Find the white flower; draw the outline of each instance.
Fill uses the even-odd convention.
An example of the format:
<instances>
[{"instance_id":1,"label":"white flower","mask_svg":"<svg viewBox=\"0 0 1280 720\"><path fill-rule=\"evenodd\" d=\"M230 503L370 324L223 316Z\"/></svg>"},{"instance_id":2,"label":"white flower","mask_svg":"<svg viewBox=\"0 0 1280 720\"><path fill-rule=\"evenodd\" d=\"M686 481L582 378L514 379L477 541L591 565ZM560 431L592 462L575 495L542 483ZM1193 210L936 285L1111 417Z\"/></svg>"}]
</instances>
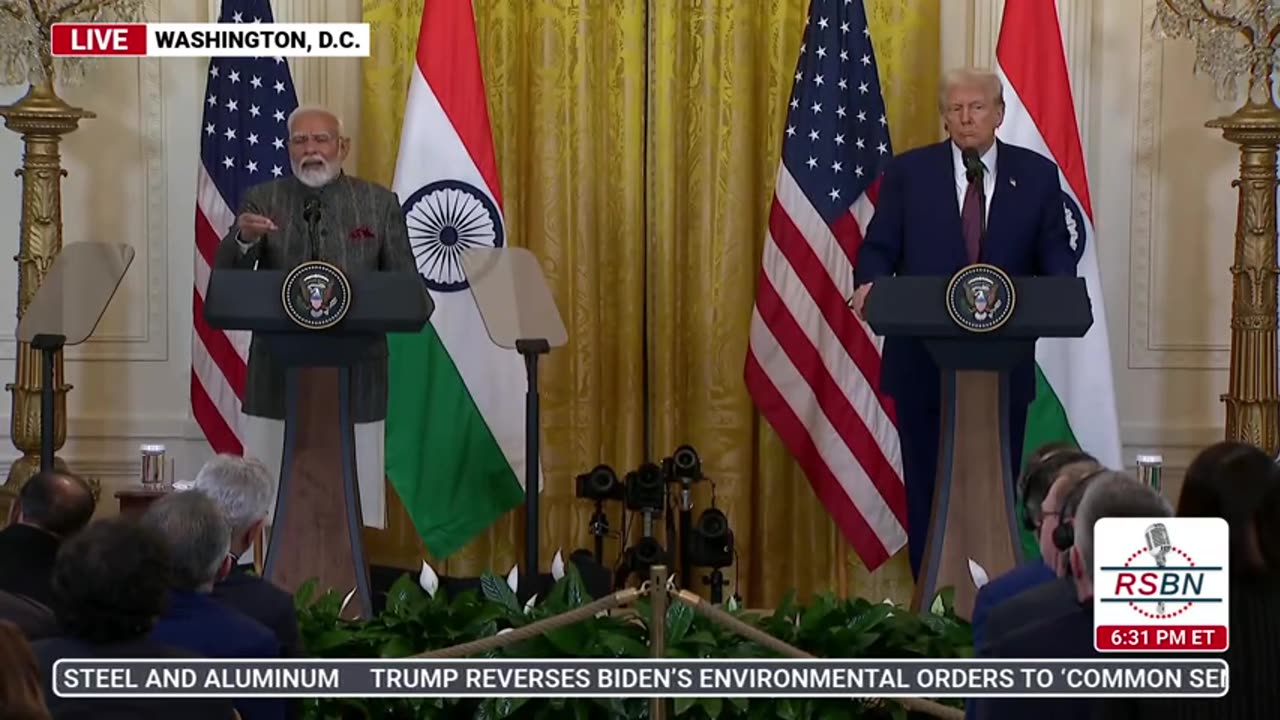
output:
<instances>
[{"instance_id":1,"label":"white flower","mask_svg":"<svg viewBox=\"0 0 1280 720\"><path fill-rule=\"evenodd\" d=\"M538 595L535 593L527 602L524 608L524 613L527 614L531 613L537 601Z\"/></svg>"},{"instance_id":2,"label":"white flower","mask_svg":"<svg viewBox=\"0 0 1280 720\"><path fill-rule=\"evenodd\" d=\"M945 608L943 603L941 593L935 597L935 598L930 608L930 611L933 615L940 616L944 614Z\"/></svg>"},{"instance_id":3,"label":"white flower","mask_svg":"<svg viewBox=\"0 0 1280 720\"><path fill-rule=\"evenodd\" d=\"M518 566L513 566L507 577L507 583L512 592L516 592L518 588Z\"/></svg>"},{"instance_id":4,"label":"white flower","mask_svg":"<svg viewBox=\"0 0 1280 720\"><path fill-rule=\"evenodd\" d=\"M739 610L739 604L736 595L730 597L726 604L728 611L733 612Z\"/></svg>"},{"instance_id":5,"label":"white flower","mask_svg":"<svg viewBox=\"0 0 1280 720\"><path fill-rule=\"evenodd\" d=\"M565 564L560 550L557 550L551 565L551 573L554 580L557 581L561 580L565 575Z\"/></svg>"},{"instance_id":6,"label":"white flower","mask_svg":"<svg viewBox=\"0 0 1280 720\"><path fill-rule=\"evenodd\" d=\"M353 598L357 590L354 586L346 595L343 601L339 613L340 617L350 602Z\"/></svg>"},{"instance_id":7,"label":"white flower","mask_svg":"<svg viewBox=\"0 0 1280 720\"><path fill-rule=\"evenodd\" d=\"M424 560L422 566L419 577L418 582L421 588L428 593L429 596L434 597L439 587L439 578L431 566Z\"/></svg>"},{"instance_id":8,"label":"white flower","mask_svg":"<svg viewBox=\"0 0 1280 720\"><path fill-rule=\"evenodd\" d=\"M983 567L971 558L968 558L968 564L969 572L976 588L980 589L989 582L989 576Z\"/></svg>"},{"instance_id":9,"label":"white flower","mask_svg":"<svg viewBox=\"0 0 1280 720\"><path fill-rule=\"evenodd\" d=\"M504 634L512 631L512 628L503 628L496 633L496 635L502 635Z\"/></svg>"}]
</instances>

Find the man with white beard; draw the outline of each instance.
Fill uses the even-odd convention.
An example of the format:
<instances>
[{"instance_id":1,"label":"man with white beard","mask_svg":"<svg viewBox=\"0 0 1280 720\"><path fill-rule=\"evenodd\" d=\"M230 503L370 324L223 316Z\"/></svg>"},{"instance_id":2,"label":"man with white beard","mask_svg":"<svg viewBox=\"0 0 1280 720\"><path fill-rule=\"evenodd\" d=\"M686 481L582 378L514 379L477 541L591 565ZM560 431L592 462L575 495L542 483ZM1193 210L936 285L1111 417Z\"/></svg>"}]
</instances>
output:
<instances>
[{"instance_id":1,"label":"man with white beard","mask_svg":"<svg viewBox=\"0 0 1280 720\"><path fill-rule=\"evenodd\" d=\"M301 106L287 118L288 146L293 175L265 182L246 190L235 224L221 240L215 258L216 268L287 270L313 259L331 263L345 272L378 271L417 271L402 210L395 194L387 188L346 174L341 168L350 144L336 115L322 108ZM383 429L387 407L387 348L384 340L379 340L366 359L350 368L350 396L363 524L380 529L385 526ZM284 427L286 386L284 368L254 338L250 347L243 407L246 418L244 455L261 460L279 479ZM315 225L314 250L308 217Z\"/></svg>"}]
</instances>

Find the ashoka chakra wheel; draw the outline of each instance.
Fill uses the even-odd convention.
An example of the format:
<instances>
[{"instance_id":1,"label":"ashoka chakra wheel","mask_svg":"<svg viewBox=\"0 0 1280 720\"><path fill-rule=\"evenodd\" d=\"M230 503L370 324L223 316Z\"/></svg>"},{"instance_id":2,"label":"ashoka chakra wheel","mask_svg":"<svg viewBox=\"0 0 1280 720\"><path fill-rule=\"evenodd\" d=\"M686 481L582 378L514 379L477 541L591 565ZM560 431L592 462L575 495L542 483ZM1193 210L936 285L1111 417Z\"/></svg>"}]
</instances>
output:
<instances>
[{"instance_id":1,"label":"ashoka chakra wheel","mask_svg":"<svg viewBox=\"0 0 1280 720\"><path fill-rule=\"evenodd\" d=\"M427 185L414 192L402 206L407 226L410 245L419 271L427 287L435 292L458 292L468 287L461 260L463 252L468 249L481 247L498 248L504 245L504 231L497 207L484 192L470 184L454 180L442 180Z\"/></svg>"}]
</instances>

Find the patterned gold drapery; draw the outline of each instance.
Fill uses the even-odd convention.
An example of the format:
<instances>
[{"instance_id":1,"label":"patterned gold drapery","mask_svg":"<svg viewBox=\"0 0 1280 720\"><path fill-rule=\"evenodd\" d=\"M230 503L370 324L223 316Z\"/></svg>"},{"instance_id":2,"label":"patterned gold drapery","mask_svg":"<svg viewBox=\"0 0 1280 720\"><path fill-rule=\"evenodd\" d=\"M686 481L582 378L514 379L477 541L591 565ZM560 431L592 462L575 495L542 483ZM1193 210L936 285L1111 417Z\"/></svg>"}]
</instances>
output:
<instances>
[{"instance_id":1,"label":"patterned gold drapery","mask_svg":"<svg viewBox=\"0 0 1280 720\"><path fill-rule=\"evenodd\" d=\"M543 374L543 555L590 546L589 505L575 498L572 477L604 461L622 474L646 460L660 461L682 442L696 446L737 535L740 591L751 606L770 606L791 586L806 594L835 585L838 534L802 474L754 411L742 381L747 335L786 107L809 0L592 0L475 0L474 4L510 238L540 256L570 332L570 346L551 354ZM938 139L935 92L939 71L939 0L867 0L895 151ZM373 55L364 62L359 175L390 184L423 0L365 0L364 19L372 25ZM504 572L518 561L522 519L517 510L441 566L449 575L473 575L487 569ZM423 550L394 499L388 531L368 531L372 561L414 567ZM855 567L851 590L858 595L907 601L910 584L904 552L873 575ZM704 482L696 493L698 511L708 506L711 488ZM617 540L606 543L607 560L619 551Z\"/></svg>"}]
</instances>

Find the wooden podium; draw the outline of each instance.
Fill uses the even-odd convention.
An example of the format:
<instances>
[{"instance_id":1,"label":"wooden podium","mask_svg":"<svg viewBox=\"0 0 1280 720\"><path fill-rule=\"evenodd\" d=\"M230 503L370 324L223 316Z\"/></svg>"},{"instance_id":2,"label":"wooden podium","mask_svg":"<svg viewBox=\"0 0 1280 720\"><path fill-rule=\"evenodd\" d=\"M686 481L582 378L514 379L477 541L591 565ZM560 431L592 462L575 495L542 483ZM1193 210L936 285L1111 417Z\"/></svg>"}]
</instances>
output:
<instances>
[{"instance_id":1,"label":"wooden podium","mask_svg":"<svg viewBox=\"0 0 1280 720\"><path fill-rule=\"evenodd\" d=\"M251 331L286 370L286 409L284 448L276 502L264 567L264 577L292 592L309 579L316 578L321 590L356 591L347 606L346 616L369 616L372 606L368 566L363 546L361 513L350 402L349 367L367 356L377 340L388 332L417 332L426 324L433 307L418 272L372 272L348 275L347 311L338 323L322 329L302 328L284 307L289 271L215 269L211 275L205 301L205 318L214 328Z\"/></svg>"},{"instance_id":2,"label":"wooden podium","mask_svg":"<svg viewBox=\"0 0 1280 720\"><path fill-rule=\"evenodd\" d=\"M888 337L909 337L921 340L941 370L941 419L938 466L930 528L912 608L926 611L939 590L953 587L957 615L970 618L977 592L969 567L970 558L994 578L1013 568L1022 558L1009 447L1009 371L1033 359L1038 337L1082 337L1092 324L1092 313L1084 279L1076 277L1038 277L1012 278L989 266L970 266L954 276L900 276L877 279L865 307L867 322L877 334ZM966 282L980 288L1010 284L1005 300L1007 315L995 323L989 314L982 323L964 315L976 299L963 297Z\"/></svg>"}]
</instances>

